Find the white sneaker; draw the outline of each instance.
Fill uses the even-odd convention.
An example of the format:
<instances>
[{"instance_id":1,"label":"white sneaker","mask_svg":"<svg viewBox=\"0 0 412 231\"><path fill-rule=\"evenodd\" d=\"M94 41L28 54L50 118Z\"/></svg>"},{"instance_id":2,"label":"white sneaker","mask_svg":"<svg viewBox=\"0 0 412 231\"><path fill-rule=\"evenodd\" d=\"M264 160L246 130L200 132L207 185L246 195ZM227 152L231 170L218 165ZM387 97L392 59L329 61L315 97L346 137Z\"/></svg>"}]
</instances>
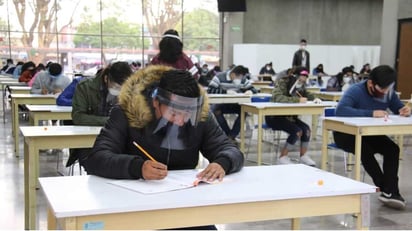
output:
<instances>
[{"instance_id":1,"label":"white sneaker","mask_svg":"<svg viewBox=\"0 0 412 231\"><path fill-rule=\"evenodd\" d=\"M279 158L277 162L277 164L293 164L293 163L289 157L287 156L283 156Z\"/></svg>"},{"instance_id":2,"label":"white sneaker","mask_svg":"<svg viewBox=\"0 0 412 231\"><path fill-rule=\"evenodd\" d=\"M300 162L307 165L315 167L316 165L316 163L306 154L300 157Z\"/></svg>"}]
</instances>

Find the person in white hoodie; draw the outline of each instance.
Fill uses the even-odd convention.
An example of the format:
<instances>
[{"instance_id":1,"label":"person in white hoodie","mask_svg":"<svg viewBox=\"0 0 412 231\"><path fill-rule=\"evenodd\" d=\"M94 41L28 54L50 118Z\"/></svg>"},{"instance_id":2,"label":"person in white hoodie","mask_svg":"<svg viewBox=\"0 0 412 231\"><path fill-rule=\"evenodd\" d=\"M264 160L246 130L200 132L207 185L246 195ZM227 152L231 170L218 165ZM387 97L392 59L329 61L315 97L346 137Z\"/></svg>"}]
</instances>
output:
<instances>
[{"instance_id":1,"label":"person in white hoodie","mask_svg":"<svg viewBox=\"0 0 412 231\"><path fill-rule=\"evenodd\" d=\"M39 73L34 82L32 86L31 93L34 94L58 94L62 92L71 82L71 80L66 76L62 74L63 69L61 65L57 63L51 63L48 68L48 69Z\"/></svg>"}]
</instances>

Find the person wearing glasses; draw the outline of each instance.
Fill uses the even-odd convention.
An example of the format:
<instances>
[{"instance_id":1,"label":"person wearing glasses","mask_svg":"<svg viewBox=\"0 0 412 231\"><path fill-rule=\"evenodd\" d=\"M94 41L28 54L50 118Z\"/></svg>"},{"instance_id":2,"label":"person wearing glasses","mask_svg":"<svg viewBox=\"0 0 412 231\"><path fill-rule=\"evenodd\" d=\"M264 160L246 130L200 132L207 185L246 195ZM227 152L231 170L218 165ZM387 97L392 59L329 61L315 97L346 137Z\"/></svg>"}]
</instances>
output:
<instances>
[{"instance_id":1,"label":"person wearing glasses","mask_svg":"<svg viewBox=\"0 0 412 231\"><path fill-rule=\"evenodd\" d=\"M385 118L388 114L388 109L394 114L406 117L410 117L411 109L402 103L394 90L394 86L397 76L395 70L389 66L385 65L381 65L374 68L370 73L369 79L357 83L347 90L338 104L336 110L336 116L353 117L364 117ZM398 146L392 139L385 135L377 136L363 136L362 139L361 159L364 169L371 177L375 185L380 188L381 193L379 200L385 205L391 208L398 209L404 209L406 205L406 201L400 194L398 183L399 153L400 151ZM336 145L347 152L354 153L355 141L355 136L339 132L333 132ZM383 164L382 169L374 156L378 153L383 156Z\"/></svg>"}]
</instances>

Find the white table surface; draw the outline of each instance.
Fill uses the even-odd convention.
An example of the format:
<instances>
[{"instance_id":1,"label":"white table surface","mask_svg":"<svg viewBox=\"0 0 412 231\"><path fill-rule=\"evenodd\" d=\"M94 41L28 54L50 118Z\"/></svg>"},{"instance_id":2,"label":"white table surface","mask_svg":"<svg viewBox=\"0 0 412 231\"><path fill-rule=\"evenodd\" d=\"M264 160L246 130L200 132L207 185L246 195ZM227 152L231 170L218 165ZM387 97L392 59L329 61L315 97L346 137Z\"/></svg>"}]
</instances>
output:
<instances>
[{"instance_id":1,"label":"white table surface","mask_svg":"<svg viewBox=\"0 0 412 231\"><path fill-rule=\"evenodd\" d=\"M50 105L26 105L26 106L30 112L31 111L54 112L71 112L72 110L72 106L68 106Z\"/></svg>"},{"instance_id":2,"label":"white table surface","mask_svg":"<svg viewBox=\"0 0 412 231\"><path fill-rule=\"evenodd\" d=\"M376 192L376 187L315 168L299 164L297 165L286 165L246 167L238 173L226 176L223 183L210 185L204 184L197 187L182 190L146 195L106 183L113 180L94 176L51 177L47 178L38 178L49 203L57 218L121 212L154 210L168 208L194 207L199 206L273 200L285 200L289 199L331 196L337 195L366 194ZM318 184L319 179L323 181L323 185Z\"/></svg>"},{"instance_id":3,"label":"white table surface","mask_svg":"<svg viewBox=\"0 0 412 231\"><path fill-rule=\"evenodd\" d=\"M397 115L389 115L388 119L383 118L363 117L341 117L337 116L331 117L324 117L321 119L325 119L342 122L345 124L362 127L363 126L394 126L399 125L399 126L412 124L412 117L404 117Z\"/></svg>"},{"instance_id":4,"label":"white table surface","mask_svg":"<svg viewBox=\"0 0 412 231\"><path fill-rule=\"evenodd\" d=\"M314 103L311 101L309 101L305 103L288 103L268 102L261 102L247 103L243 103L241 104L253 106L257 108L279 107L288 107L295 108L300 106L303 107L324 107L326 106L331 107L335 107L337 104L337 102L331 101L323 101L320 103Z\"/></svg>"},{"instance_id":5,"label":"white table surface","mask_svg":"<svg viewBox=\"0 0 412 231\"><path fill-rule=\"evenodd\" d=\"M22 126L21 125L20 130L25 138L32 137L58 136L71 136L95 134L99 134L102 127L98 126Z\"/></svg>"}]
</instances>

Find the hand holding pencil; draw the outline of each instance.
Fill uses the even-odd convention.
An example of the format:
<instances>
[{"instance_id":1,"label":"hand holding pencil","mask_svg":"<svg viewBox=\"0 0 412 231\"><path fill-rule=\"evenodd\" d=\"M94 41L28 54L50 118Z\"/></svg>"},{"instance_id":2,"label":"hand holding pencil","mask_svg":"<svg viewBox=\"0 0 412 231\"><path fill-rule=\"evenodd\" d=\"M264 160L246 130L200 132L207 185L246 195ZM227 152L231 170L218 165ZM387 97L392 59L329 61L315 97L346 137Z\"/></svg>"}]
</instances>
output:
<instances>
[{"instance_id":1,"label":"hand holding pencil","mask_svg":"<svg viewBox=\"0 0 412 231\"><path fill-rule=\"evenodd\" d=\"M141 170L143 179L148 180L159 180L163 179L167 176L168 170L167 172L167 167L166 165L155 160L145 149L135 142L132 143L146 156L150 159L145 161L144 162Z\"/></svg>"},{"instance_id":2,"label":"hand holding pencil","mask_svg":"<svg viewBox=\"0 0 412 231\"><path fill-rule=\"evenodd\" d=\"M302 94L298 91L296 91L296 93L300 98L299 99L299 103L306 103L307 102L307 98L302 96Z\"/></svg>"}]
</instances>

